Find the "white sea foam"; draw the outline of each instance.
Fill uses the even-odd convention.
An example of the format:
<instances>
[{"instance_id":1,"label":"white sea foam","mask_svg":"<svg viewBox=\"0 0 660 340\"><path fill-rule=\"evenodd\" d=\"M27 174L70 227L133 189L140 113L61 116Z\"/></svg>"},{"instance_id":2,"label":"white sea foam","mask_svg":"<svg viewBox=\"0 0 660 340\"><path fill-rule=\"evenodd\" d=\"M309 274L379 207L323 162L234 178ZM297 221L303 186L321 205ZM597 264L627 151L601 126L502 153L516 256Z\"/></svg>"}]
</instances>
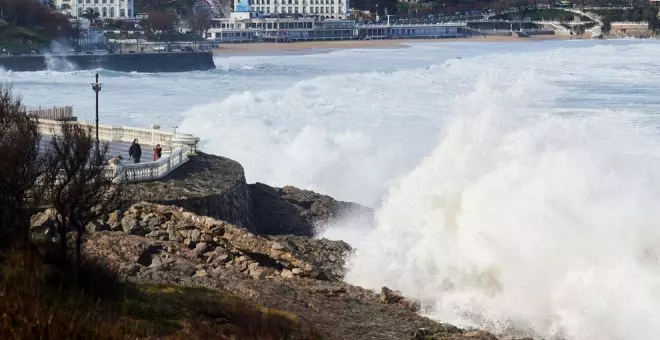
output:
<instances>
[{"instance_id":1,"label":"white sea foam","mask_svg":"<svg viewBox=\"0 0 660 340\"><path fill-rule=\"evenodd\" d=\"M501 79L482 78L472 93L458 98L453 117L435 151L395 186L377 215L377 228L365 238L351 264L347 281L374 289L386 284L424 302L430 316L449 322L486 328L498 333L515 333L555 339L652 339L660 332L660 314L655 310L660 300L660 209L660 160L657 131L620 120L624 112L614 114L553 116L530 108L539 95L553 95L544 85L541 91L534 76L509 82L510 86L499 86Z\"/></svg>"}]
</instances>

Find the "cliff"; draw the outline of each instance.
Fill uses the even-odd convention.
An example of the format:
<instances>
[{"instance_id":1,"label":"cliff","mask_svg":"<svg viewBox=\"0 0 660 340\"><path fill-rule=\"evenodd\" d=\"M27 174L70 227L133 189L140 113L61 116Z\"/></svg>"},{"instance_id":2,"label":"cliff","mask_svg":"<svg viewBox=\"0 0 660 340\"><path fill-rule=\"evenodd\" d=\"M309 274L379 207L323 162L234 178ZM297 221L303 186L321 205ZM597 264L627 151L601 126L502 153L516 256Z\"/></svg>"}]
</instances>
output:
<instances>
[{"instance_id":1,"label":"cliff","mask_svg":"<svg viewBox=\"0 0 660 340\"><path fill-rule=\"evenodd\" d=\"M0 56L0 67L6 70L17 71L39 71L48 69L48 64L58 65L70 63L74 65L75 69L84 70L103 69L124 72L143 72L147 73L168 72L181 72L201 70L201 71L215 69L212 52L169 52L167 53L145 53L89 55L85 54L64 56L52 56L48 57L40 55L20 56Z\"/></svg>"}]
</instances>

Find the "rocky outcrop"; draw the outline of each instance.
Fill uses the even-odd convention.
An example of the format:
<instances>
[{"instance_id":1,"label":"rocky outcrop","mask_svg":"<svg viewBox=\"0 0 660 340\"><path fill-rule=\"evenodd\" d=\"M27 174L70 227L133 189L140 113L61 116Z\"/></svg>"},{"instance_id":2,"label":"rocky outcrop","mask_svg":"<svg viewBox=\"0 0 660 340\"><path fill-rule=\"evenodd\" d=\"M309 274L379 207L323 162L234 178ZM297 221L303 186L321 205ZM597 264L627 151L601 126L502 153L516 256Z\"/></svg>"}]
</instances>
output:
<instances>
[{"instance_id":1,"label":"rocky outcrop","mask_svg":"<svg viewBox=\"0 0 660 340\"><path fill-rule=\"evenodd\" d=\"M267 276L280 276L285 278L306 277L327 280L340 280L344 273L344 256L350 252L350 248L346 243L339 241L319 240L300 237L288 237L268 238L254 234L245 229L211 217L198 215L177 207L142 202L131 206L124 212L117 211L109 215L107 219L90 223L90 225L108 225L110 230L161 241L151 244L152 249L148 255L140 255L149 267L154 259L158 262L158 271L170 269L170 264L188 261L192 259L203 259L198 269L211 273L219 267L236 269L237 271L256 278L263 278Z\"/></svg>"},{"instance_id":2,"label":"rocky outcrop","mask_svg":"<svg viewBox=\"0 0 660 340\"><path fill-rule=\"evenodd\" d=\"M102 220L89 223L83 246L83 256L104 265L129 280L137 282L202 286L222 290L264 306L294 313L305 323L312 325L327 339L418 339L491 340L496 338L486 332L465 330L449 325L440 324L416 314L420 308L420 303L384 286L379 293L341 282L344 272L344 259L351 249L346 243L291 235L281 236L261 236L218 219L193 213L179 207L142 202L111 214ZM53 212L48 211L35 215L32 221L35 232L43 233L52 222Z\"/></svg>"},{"instance_id":3,"label":"rocky outcrop","mask_svg":"<svg viewBox=\"0 0 660 340\"><path fill-rule=\"evenodd\" d=\"M158 181L130 183L126 185L124 195L126 206L142 201L177 206L201 215L217 218L230 223L253 231L251 207L251 201L242 166L238 162L222 157L200 153L191 157L187 162L163 179Z\"/></svg>"},{"instance_id":4,"label":"rocky outcrop","mask_svg":"<svg viewBox=\"0 0 660 340\"><path fill-rule=\"evenodd\" d=\"M327 196L289 186L281 188L276 188L260 183L256 183L249 186L252 203L253 222L257 233L269 235L287 235L312 236L319 225L349 214L357 214L372 218L374 212L366 207L353 203L339 201Z\"/></svg>"}]
</instances>

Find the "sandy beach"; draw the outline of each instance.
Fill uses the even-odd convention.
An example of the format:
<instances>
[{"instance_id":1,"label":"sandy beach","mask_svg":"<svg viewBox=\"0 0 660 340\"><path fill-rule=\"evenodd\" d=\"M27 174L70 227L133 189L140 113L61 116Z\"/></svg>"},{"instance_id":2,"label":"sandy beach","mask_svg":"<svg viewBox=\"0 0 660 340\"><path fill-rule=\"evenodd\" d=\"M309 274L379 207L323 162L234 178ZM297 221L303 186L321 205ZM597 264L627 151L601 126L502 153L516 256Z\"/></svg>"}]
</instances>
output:
<instances>
[{"instance_id":1,"label":"sandy beach","mask_svg":"<svg viewBox=\"0 0 660 340\"><path fill-rule=\"evenodd\" d=\"M467 38L433 39L409 39L387 40L358 40L295 42L291 43L250 43L224 44L214 50L214 54L219 55L232 55L253 54L276 53L290 53L301 52L308 53L314 50L322 51L346 49L369 48L383 48L387 49L398 48L404 48L409 43L423 43L470 42L534 42L550 40L580 39L582 37L569 36L546 35L526 38L519 38L516 36L494 36L484 37L482 36Z\"/></svg>"}]
</instances>

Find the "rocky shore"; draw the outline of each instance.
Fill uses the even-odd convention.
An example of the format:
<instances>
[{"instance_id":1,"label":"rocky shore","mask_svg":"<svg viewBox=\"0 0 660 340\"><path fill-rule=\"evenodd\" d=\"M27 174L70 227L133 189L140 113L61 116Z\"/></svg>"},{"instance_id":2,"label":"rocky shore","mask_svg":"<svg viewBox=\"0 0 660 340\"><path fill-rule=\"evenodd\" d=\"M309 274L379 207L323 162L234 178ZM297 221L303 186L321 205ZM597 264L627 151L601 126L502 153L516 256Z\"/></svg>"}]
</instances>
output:
<instances>
[{"instance_id":1,"label":"rocky shore","mask_svg":"<svg viewBox=\"0 0 660 340\"><path fill-rule=\"evenodd\" d=\"M373 215L369 209L355 204L336 201L330 197L291 187L273 188L261 183L250 185L246 184L241 165L225 158L201 154L163 181L133 184L127 188L125 206L105 217L88 225L83 250L85 256L118 273L124 279L138 283L201 286L229 293L260 305L293 313L305 324L317 330L328 339L498 339L493 335L477 330L463 330L453 326L435 322L418 314L420 304L384 287L378 293L342 282L345 271L345 261L353 249L344 242L313 238L315 225L327 222L346 213ZM35 238L46 242L52 213L48 210L35 216L32 221Z\"/></svg>"}]
</instances>

